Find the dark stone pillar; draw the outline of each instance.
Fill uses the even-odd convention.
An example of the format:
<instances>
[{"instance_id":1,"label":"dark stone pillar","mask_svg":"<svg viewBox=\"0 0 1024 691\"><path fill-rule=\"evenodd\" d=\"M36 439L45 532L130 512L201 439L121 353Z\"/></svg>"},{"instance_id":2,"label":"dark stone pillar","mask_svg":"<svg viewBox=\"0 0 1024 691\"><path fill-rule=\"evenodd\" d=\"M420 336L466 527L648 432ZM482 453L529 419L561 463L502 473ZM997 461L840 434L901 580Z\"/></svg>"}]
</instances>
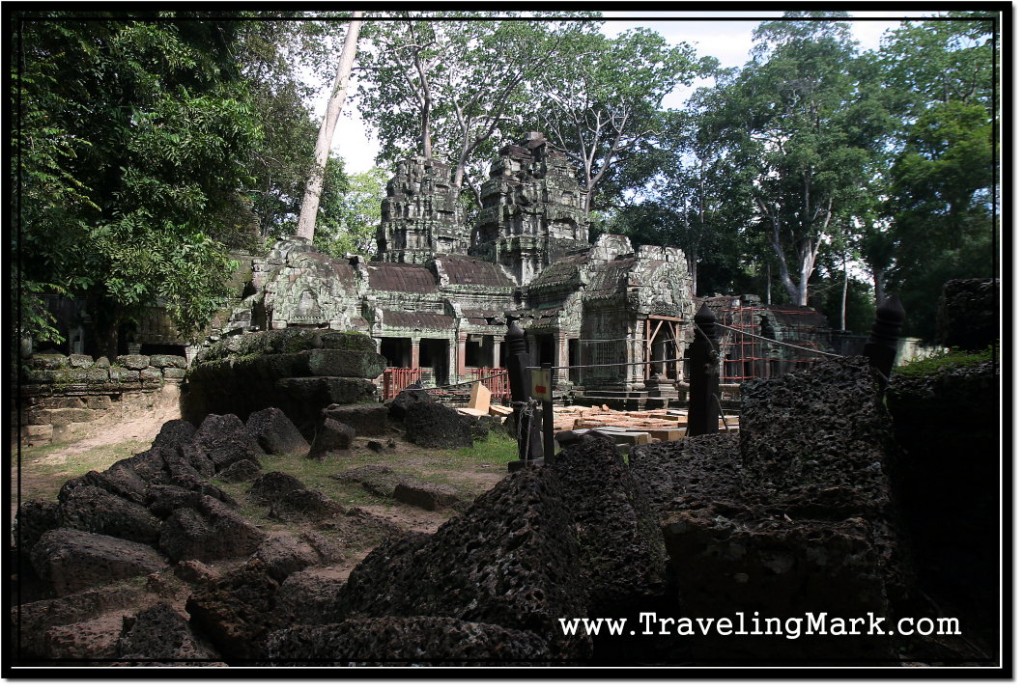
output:
<instances>
[{"instance_id":1,"label":"dark stone pillar","mask_svg":"<svg viewBox=\"0 0 1024 691\"><path fill-rule=\"evenodd\" d=\"M525 333L519 325L509 319L509 325L505 337L507 348L507 366L510 388L513 423L518 435L519 453L519 460L524 461L539 458L543 455L540 435L539 420L533 420L529 401L531 388L530 375L527 369L530 365Z\"/></svg>"},{"instance_id":2,"label":"dark stone pillar","mask_svg":"<svg viewBox=\"0 0 1024 691\"><path fill-rule=\"evenodd\" d=\"M691 360L688 423L688 437L719 432L718 420L720 414L719 393L720 366L715 315L705 303L695 316L695 340L691 348Z\"/></svg>"},{"instance_id":3,"label":"dark stone pillar","mask_svg":"<svg viewBox=\"0 0 1024 691\"><path fill-rule=\"evenodd\" d=\"M886 387L895 359L900 330L906 313L898 297L894 295L885 299L876 309L876 318L867 342L864 348L863 355L868 357L872 365L880 374L882 378L882 389Z\"/></svg>"}]
</instances>

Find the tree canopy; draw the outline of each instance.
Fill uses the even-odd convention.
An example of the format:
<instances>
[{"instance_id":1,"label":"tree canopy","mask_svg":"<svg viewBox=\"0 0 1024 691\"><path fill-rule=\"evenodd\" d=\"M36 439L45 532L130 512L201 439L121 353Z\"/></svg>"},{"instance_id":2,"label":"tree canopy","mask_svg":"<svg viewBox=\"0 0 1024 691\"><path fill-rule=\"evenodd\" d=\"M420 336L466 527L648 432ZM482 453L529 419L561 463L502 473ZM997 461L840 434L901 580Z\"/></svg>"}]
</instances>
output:
<instances>
[{"instance_id":1,"label":"tree canopy","mask_svg":"<svg viewBox=\"0 0 1024 691\"><path fill-rule=\"evenodd\" d=\"M85 297L101 341L95 348L110 353L119 322L140 308L161 301L180 331L191 334L202 327L215 306L229 261L225 248L253 231L253 216L241 193L251 180L247 160L263 134L259 119L248 98L230 49L238 40L238 24L191 17L186 21L154 21L108 17L68 18L50 16L45 19L26 18L18 22L12 84L20 118L14 130L18 161L19 219L14 239L22 279Z\"/></svg>"},{"instance_id":2,"label":"tree canopy","mask_svg":"<svg viewBox=\"0 0 1024 691\"><path fill-rule=\"evenodd\" d=\"M444 160L471 207L498 148L536 128L575 163L595 228L684 249L699 293L748 292L825 309L838 326L861 321L864 300L898 291L907 307L910 333L929 337L941 284L950 278L993 275L998 203L999 40L994 14L964 12L905 22L887 33L878 50L864 51L851 39L849 19L837 13L794 13L758 26L747 65L725 70L686 43L672 44L651 28L607 33L597 13L463 13L405 11L370 14L355 65L360 87L354 103L381 141L380 169L352 176L339 156L328 159L314 238L319 247L334 254L371 252L387 166L413 153ZM311 81L329 83L348 17L305 12L238 11L231 19L198 11L88 11L18 11L10 40L16 227L11 246L18 258L13 287L21 289L21 330L46 340L56 338L38 294L55 293L82 298L99 335L96 352L114 352L118 325L154 305L164 306L183 335L199 333L220 303L233 249L257 251L272 237L291 234L312 168L317 126L311 111ZM696 84L683 104L665 97Z\"/></svg>"}]
</instances>

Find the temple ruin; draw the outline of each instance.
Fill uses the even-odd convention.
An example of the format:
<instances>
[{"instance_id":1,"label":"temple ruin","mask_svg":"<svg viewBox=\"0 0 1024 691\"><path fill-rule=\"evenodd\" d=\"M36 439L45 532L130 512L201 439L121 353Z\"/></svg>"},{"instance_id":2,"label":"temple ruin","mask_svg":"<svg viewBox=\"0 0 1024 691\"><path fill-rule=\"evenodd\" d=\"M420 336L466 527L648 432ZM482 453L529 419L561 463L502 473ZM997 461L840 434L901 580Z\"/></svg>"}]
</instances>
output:
<instances>
[{"instance_id":1,"label":"temple ruin","mask_svg":"<svg viewBox=\"0 0 1024 691\"><path fill-rule=\"evenodd\" d=\"M523 140L502 147L481 190L482 208L472 224L467 220L447 164L417 156L399 163L382 202L376 257L331 258L296 238L281 238L266 255L242 258L231 281L241 298L213 318L208 343L247 331L293 328L327 328L369 334L388 364L378 383L384 400L417 380L425 386L448 386L480 379L497 395L508 393L504 340L510 318L525 328L532 365L552 365L557 392L577 402L604 403L631 408L669 406L686 398L687 348L694 338L693 316L697 307L685 256L678 248L634 245L625 236L605 234L590 243L583 193L567 155L534 131ZM756 296L716 296L705 299L719 320L723 386L753 378L777 376L817 359L810 351L835 350L834 336L822 315L807 307L762 305ZM145 319L122 330L127 352L182 356L191 361L198 348L175 336L165 313L157 306ZM74 325L82 306L60 303L61 324ZM73 352L82 352L81 325L67 328ZM801 352L765 338L810 349ZM731 387L723 397L734 398Z\"/></svg>"},{"instance_id":2,"label":"temple ruin","mask_svg":"<svg viewBox=\"0 0 1024 691\"><path fill-rule=\"evenodd\" d=\"M678 398L676 382L684 375L676 362L693 336L692 286L681 249L633 245L625 236L605 235L589 243L583 192L565 155L538 133L531 133L524 141L502 148L482 191L483 208L473 228L464 221L446 165L419 157L402 161L386 190L376 258L331 259L293 238L279 241L267 257L253 262L252 293L235 312L226 330L326 327L369 333L388 362L382 381L385 399L416 380L427 386L443 386L485 377L493 391L505 391L503 341L509 318L516 319L527 332L532 364L554 366L557 385L580 395L629 400L638 405L653 397L663 405Z\"/></svg>"}]
</instances>

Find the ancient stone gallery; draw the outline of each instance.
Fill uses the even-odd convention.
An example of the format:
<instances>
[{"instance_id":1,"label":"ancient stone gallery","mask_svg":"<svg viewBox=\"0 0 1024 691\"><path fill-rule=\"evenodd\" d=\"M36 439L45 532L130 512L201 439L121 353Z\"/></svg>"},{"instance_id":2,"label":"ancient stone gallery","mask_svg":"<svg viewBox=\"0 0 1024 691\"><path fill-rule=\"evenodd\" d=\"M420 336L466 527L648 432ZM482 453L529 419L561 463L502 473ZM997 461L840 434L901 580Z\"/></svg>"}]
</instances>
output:
<instances>
[{"instance_id":1,"label":"ancient stone gallery","mask_svg":"<svg viewBox=\"0 0 1024 691\"><path fill-rule=\"evenodd\" d=\"M482 190L483 209L474 228L465 223L446 165L418 157L403 162L388 185L378 237L378 258L332 259L293 239L280 240L267 258L254 261L253 288L226 331L294 327L326 327L370 333L388 364L384 379L384 398L418 379L426 385L445 385L495 375L494 388L500 389L504 360L503 339L511 316L527 331L532 363L553 365L558 385L622 397L644 397L654 381L674 399L673 381L683 376L676 363L692 336L692 286L681 249L633 245L624 236L604 235L591 245L583 207L583 195L565 155L538 133L531 133L523 142L503 147Z\"/></svg>"}]
</instances>

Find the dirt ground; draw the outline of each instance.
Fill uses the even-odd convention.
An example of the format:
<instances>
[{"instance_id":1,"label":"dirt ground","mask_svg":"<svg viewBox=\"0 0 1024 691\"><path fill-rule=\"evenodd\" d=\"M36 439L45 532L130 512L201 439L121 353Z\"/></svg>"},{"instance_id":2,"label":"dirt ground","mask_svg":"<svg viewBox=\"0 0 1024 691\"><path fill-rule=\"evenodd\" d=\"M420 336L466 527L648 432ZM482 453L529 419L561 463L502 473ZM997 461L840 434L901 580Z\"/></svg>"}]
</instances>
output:
<instances>
[{"instance_id":1,"label":"dirt ground","mask_svg":"<svg viewBox=\"0 0 1024 691\"><path fill-rule=\"evenodd\" d=\"M319 490L343 506L346 511L326 520L307 522L285 522L269 516L268 508L249 501L246 493L252 482L228 483L215 478L213 482L238 502L237 511L269 536L289 533L297 537L315 534L318 546L334 556L307 570L329 580L344 581L350 572L391 530L431 533L457 513L451 508L428 511L375 493L360 484L338 480L336 474L370 464L386 466L400 474L454 488L459 499L467 502L492 487L507 474L507 462L514 458L515 442L497 433L470 449L444 450L418 448L401 440L398 429L389 429L373 439L385 447L381 452L370 449L370 438L357 438L351 449L316 460L300 455L259 457L264 472L281 471L298 477L308 488ZM163 406L130 420L97 425L93 433L74 441L12 450L12 519L20 501L34 499L55 500L62 484L91 470L102 471L119 460L149 449L164 423L179 416L177 406ZM130 606L101 607L82 619L50 632L58 636L60 656L75 659L86 656L105 660L120 633L123 617L161 600L182 611L192 586L179 579L171 566L141 582L121 581L98 589L103 592L126 593ZM17 589L26 602L51 596L35 582L22 582ZM221 575L246 563L246 558L211 561L206 566ZM123 602L124 596L109 596Z\"/></svg>"},{"instance_id":2,"label":"dirt ground","mask_svg":"<svg viewBox=\"0 0 1024 691\"><path fill-rule=\"evenodd\" d=\"M401 441L399 430L391 429L374 438L385 446L385 451L375 452L366 447L371 438L357 438L350 449L316 461L300 456L282 457L264 456L260 459L264 472L279 470L296 476L310 488L320 490L349 509L357 508L406 530L433 532L455 513L449 509L429 511L372 494L357 484L339 481L332 476L340 472L365 465L385 465L400 473L422 480L448 485L457 489L460 497L469 500L492 487L506 474L506 463L514 458L515 442L495 435L471 449L451 450L424 449ZM178 406L169 404L156 407L133 419L97 425L92 433L74 441L12 450L11 482L12 488L11 517L15 517L19 502L34 499L54 500L64 482L92 470L102 471L117 461L148 450L164 423L179 416ZM250 505L245 493L251 483L230 484L216 482L240 503L240 513L265 529L304 530L308 525L281 525L266 517L266 509Z\"/></svg>"}]
</instances>

